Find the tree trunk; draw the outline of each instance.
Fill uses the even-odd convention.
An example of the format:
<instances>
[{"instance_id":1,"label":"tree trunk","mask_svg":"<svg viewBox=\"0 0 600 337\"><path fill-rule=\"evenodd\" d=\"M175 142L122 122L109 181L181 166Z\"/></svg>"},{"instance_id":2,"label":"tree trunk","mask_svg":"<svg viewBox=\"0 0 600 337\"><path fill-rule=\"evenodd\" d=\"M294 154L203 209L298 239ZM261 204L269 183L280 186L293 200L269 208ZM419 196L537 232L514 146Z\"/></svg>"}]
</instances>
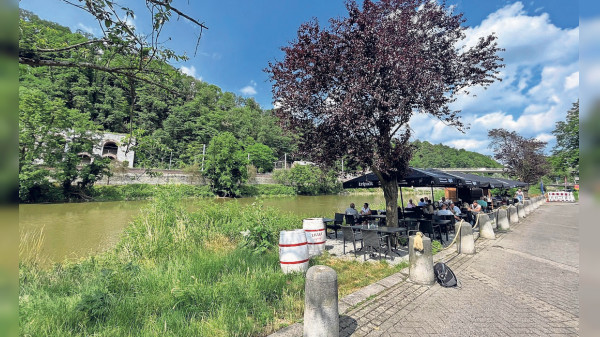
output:
<instances>
[{"instance_id":1,"label":"tree trunk","mask_svg":"<svg viewBox=\"0 0 600 337\"><path fill-rule=\"evenodd\" d=\"M379 171L373 170L373 171L378 177L381 183L382 188L384 192L384 196L386 203L386 222L387 226L392 227L398 227L398 185L397 178L393 177L389 177Z\"/></svg>"}]
</instances>

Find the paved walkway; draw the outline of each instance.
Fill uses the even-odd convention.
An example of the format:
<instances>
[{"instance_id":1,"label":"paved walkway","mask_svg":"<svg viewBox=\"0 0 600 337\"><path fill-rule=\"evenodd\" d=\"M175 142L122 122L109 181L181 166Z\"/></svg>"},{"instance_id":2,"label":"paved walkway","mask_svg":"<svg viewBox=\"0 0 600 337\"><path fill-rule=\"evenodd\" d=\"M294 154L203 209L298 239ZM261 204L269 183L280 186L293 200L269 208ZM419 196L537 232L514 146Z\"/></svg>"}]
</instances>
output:
<instances>
[{"instance_id":1,"label":"paved walkway","mask_svg":"<svg viewBox=\"0 0 600 337\"><path fill-rule=\"evenodd\" d=\"M466 336L579 335L579 253L578 204L544 204L517 225L511 225L511 232L498 234L496 240L477 239L477 255L456 255L453 248L443 258L454 271L462 285L461 289L417 285L412 283L399 274L370 286L356 297L367 299L351 307L353 294L340 301L340 336ZM288 336L302 335L302 325L298 324L275 335ZM365 292L377 293L377 296L365 297Z\"/></svg>"}]
</instances>

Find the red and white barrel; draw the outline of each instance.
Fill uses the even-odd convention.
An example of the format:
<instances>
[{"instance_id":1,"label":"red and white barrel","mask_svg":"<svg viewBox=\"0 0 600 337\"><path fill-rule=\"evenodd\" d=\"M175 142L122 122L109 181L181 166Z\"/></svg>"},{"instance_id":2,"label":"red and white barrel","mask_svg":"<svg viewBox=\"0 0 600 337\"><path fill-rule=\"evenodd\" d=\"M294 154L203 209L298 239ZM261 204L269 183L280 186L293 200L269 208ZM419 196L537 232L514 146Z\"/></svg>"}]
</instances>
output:
<instances>
[{"instance_id":1,"label":"red and white barrel","mask_svg":"<svg viewBox=\"0 0 600 337\"><path fill-rule=\"evenodd\" d=\"M309 256L312 257L317 256L322 254L325 249L326 237L326 233L325 224L322 218L309 218L303 220L303 228L306 234L309 250Z\"/></svg>"},{"instance_id":2,"label":"red and white barrel","mask_svg":"<svg viewBox=\"0 0 600 337\"><path fill-rule=\"evenodd\" d=\"M308 268L309 262L308 246L304 230L298 229L299 230L283 231L280 232L279 247L280 264L283 272L287 274L294 272L306 272Z\"/></svg>"}]
</instances>

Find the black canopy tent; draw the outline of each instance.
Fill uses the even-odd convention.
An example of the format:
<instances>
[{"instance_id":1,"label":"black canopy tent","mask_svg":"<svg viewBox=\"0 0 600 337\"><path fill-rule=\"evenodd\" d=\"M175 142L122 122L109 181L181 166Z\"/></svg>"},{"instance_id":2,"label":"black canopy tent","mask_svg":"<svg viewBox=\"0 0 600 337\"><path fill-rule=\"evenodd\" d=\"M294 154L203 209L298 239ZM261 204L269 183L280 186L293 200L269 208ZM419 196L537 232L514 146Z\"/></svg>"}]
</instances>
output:
<instances>
[{"instance_id":1,"label":"black canopy tent","mask_svg":"<svg viewBox=\"0 0 600 337\"><path fill-rule=\"evenodd\" d=\"M398 184L400 188L400 193L402 208L404 208L404 205L402 193L402 187L431 187L432 199L432 203L434 200L433 187L453 187L466 185L466 183L463 179L453 176L441 171L435 170L419 169L410 167L406 175L401 179L399 179ZM382 187L378 177L373 173L369 173L350 180L343 183L343 188L361 188Z\"/></svg>"},{"instance_id":2,"label":"black canopy tent","mask_svg":"<svg viewBox=\"0 0 600 337\"><path fill-rule=\"evenodd\" d=\"M438 170L430 169L420 169L410 167L405 177L399 179L398 184L400 188L400 193L402 208L404 208L402 192L402 187L431 187L432 201L434 201L433 187L452 187L464 189L483 188L505 188L524 187L529 184L509 179L480 176L472 174L457 172L450 173ZM381 187L381 184L377 176L373 173L369 173L342 183L344 188L360 188Z\"/></svg>"},{"instance_id":3,"label":"black canopy tent","mask_svg":"<svg viewBox=\"0 0 600 337\"><path fill-rule=\"evenodd\" d=\"M461 179L471 181L473 186L481 188L510 188L510 183L492 177L480 176L472 174L465 173L459 172L454 172L450 173L447 173Z\"/></svg>"}]
</instances>

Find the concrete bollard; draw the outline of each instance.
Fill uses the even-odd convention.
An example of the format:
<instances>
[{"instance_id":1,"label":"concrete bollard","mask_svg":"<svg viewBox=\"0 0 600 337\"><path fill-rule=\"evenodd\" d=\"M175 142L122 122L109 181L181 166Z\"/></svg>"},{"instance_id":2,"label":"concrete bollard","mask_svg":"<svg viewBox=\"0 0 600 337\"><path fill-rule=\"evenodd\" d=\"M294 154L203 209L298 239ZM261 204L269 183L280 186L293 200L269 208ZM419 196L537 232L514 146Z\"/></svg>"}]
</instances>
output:
<instances>
[{"instance_id":1,"label":"concrete bollard","mask_svg":"<svg viewBox=\"0 0 600 337\"><path fill-rule=\"evenodd\" d=\"M304 330L303 336L308 337L314 337L339 336L338 288L337 273L331 268L327 266L317 265L308 269L306 274L305 293Z\"/></svg>"},{"instance_id":2,"label":"concrete bollard","mask_svg":"<svg viewBox=\"0 0 600 337\"><path fill-rule=\"evenodd\" d=\"M517 209L514 205L510 205L507 210L508 212L508 214L509 220L511 224L515 224L519 222L519 218L518 216Z\"/></svg>"},{"instance_id":3,"label":"concrete bollard","mask_svg":"<svg viewBox=\"0 0 600 337\"><path fill-rule=\"evenodd\" d=\"M517 205L517 212L519 219L525 218L526 214L525 213L523 204L519 203Z\"/></svg>"},{"instance_id":4,"label":"concrete bollard","mask_svg":"<svg viewBox=\"0 0 600 337\"><path fill-rule=\"evenodd\" d=\"M466 222L457 223L455 227L457 234L459 229L458 226L460 226L460 234L457 239L456 243L457 247L457 253L464 254L475 254L475 244L473 236L472 226Z\"/></svg>"},{"instance_id":5,"label":"concrete bollard","mask_svg":"<svg viewBox=\"0 0 600 337\"><path fill-rule=\"evenodd\" d=\"M495 235L493 230L491 221L488 215L486 214L479 214L478 216L479 230L480 237L487 239L495 239Z\"/></svg>"},{"instance_id":6,"label":"concrete bollard","mask_svg":"<svg viewBox=\"0 0 600 337\"><path fill-rule=\"evenodd\" d=\"M526 216L533 212L531 205L531 201L529 200L525 200L524 202L524 206L525 214Z\"/></svg>"},{"instance_id":7,"label":"concrete bollard","mask_svg":"<svg viewBox=\"0 0 600 337\"><path fill-rule=\"evenodd\" d=\"M498 209L494 210L493 210L489 216L491 222L492 228L492 229L496 230L498 225L497 224L497 215Z\"/></svg>"},{"instance_id":8,"label":"concrete bollard","mask_svg":"<svg viewBox=\"0 0 600 337\"><path fill-rule=\"evenodd\" d=\"M427 237L422 237L423 243L423 252L415 251L413 247L415 236L413 235L409 237L409 277L412 282L424 285L432 285L435 281L435 277L433 267L433 260L431 243L431 239Z\"/></svg>"},{"instance_id":9,"label":"concrete bollard","mask_svg":"<svg viewBox=\"0 0 600 337\"><path fill-rule=\"evenodd\" d=\"M510 226L507 214L507 210L503 209L499 209L497 212L497 225L500 230L509 230Z\"/></svg>"}]
</instances>

